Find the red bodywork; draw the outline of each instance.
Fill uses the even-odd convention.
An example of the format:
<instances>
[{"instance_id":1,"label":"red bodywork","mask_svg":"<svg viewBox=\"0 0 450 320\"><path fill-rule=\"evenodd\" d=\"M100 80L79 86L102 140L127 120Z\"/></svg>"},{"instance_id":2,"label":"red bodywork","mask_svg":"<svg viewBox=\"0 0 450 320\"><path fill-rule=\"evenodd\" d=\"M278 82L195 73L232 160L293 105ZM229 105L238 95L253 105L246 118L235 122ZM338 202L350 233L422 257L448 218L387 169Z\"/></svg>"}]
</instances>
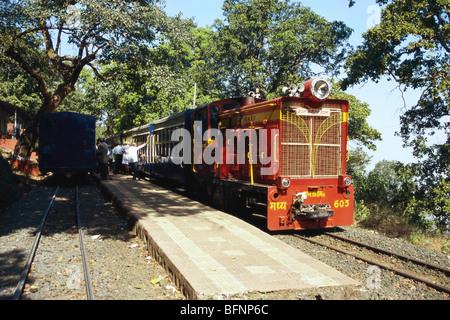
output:
<instances>
[{"instance_id":1,"label":"red bodywork","mask_svg":"<svg viewBox=\"0 0 450 320\"><path fill-rule=\"evenodd\" d=\"M205 182L221 197L232 197L238 195L245 198L247 203L264 204L266 208L268 230L275 230L325 228L348 225L353 223L353 186L348 183L350 178L346 173L348 118L348 100L329 100L319 103L306 98L283 97L269 101L245 98L221 100L198 108L194 112L193 121L203 120L203 132L206 128L217 128L222 134L222 141L212 136L203 136L202 149L215 156L219 153L218 161L208 164L204 162L193 165L195 178ZM238 164L238 147L241 142L245 149L245 159ZM289 179L289 185L283 186L283 179ZM263 140L262 129L266 133ZM221 199L228 202L234 199Z\"/></svg>"}]
</instances>

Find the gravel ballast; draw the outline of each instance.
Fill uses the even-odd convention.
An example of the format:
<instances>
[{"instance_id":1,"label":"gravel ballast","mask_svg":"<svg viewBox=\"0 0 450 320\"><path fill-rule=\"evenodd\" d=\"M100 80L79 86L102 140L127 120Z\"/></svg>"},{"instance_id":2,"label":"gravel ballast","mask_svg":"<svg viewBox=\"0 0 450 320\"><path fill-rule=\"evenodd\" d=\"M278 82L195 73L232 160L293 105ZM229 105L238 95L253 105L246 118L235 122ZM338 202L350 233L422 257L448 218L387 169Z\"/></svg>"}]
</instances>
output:
<instances>
[{"instance_id":1,"label":"gravel ballast","mask_svg":"<svg viewBox=\"0 0 450 320\"><path fill-rule=\"evenodd\" d=\"M132 223L119 213L105 196L93 178L80 186L80 211L82 215L83 234L94 298L98 300L179 300L185 298L164 269L151 255L144 242L132 233ZM247 294L234 298L243 299L285 299L394 300L448 300L449 296L424 285L370 265L351 257L296 238L287 232L272 235L360 282L360 286L356 288L324 288L310 292L279 292ZM61 211L68 211L62 207L50 213L49 218L53 215L53 219L45 229L22 298L32 300L54 299L73 300L85 300L86 296L82 272L81 259L76 221L71 225L70 221L57 216ZM0 299L11 299L34 240L35 233L56 186L54 182L43 181L37 185L12 207L1 214L0 237ZM446 255L396 239L392 239L369 231L352 227L345 227L340 235L436 264L450 268L450 258ZM68 187L61 190L59 202L69 202Z\"/></svg>"},{"instance_id":2,"label":"gravel ballast","mask_svg":"<svg viewBox=\"0 0 450 320\"><path fill-rule=\"evenodd\" d=\"M185 299L173 284L163 268L148 252L145 243L133 234L131 223L118 213L109 200L104 197L95 181L79 186L79 193L82 230L90 277L92 283L94 300L138 300L143 299L158 300ZM21 299L39 300L44 299L85 300L86 296L78 232L74 214L72 222L58 217L63 209L57 206L61 203L67 202L72 195L69 191L69 187L63 187L59 192L53 209L48 216L48 222L45 226L32 268ZM0 299L10 299L13 295L21 273L32 246L36 232L44 212L56 188L56 184L51 183L41 185L35 188L11 208L1 215L0 238Z\"/></svg>"}]
</instances>

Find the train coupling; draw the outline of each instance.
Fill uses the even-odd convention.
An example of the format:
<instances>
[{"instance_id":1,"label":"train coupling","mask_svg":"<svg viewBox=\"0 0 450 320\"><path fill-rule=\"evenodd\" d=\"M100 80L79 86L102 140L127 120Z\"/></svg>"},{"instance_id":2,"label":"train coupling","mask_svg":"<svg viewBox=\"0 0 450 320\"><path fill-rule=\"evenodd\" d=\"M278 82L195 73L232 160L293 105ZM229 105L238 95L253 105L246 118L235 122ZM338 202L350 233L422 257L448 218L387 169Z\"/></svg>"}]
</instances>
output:
<instances>
[{"instance_id":1,"label":"train coupling","mask_svg":"<svg viewBox=\"0 0 450 320\"><path fill-rule=\"evenodd\" d=\"M294 220L299 217L311 219L315 219L332 217L334 214L334 210L332 210L330 204L327 203L323 204L304 204L294 203L291 210L292 220Z\"/></svg>"}]
</instances>

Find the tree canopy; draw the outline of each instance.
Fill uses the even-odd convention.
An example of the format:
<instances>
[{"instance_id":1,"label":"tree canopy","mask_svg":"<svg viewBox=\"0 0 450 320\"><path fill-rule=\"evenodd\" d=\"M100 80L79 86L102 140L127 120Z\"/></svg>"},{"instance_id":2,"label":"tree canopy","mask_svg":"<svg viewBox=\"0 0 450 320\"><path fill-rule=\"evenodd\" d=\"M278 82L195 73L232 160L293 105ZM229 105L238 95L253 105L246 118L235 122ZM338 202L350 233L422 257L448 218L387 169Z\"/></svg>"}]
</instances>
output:
<instances>
[{"instance_id":1,"label":"tree canopy","mask_svg":"<svg viewBox=\"0 0 450 320\"><path fill-rule=\"evenodd\" d=\"M410 211L415 211L415 217L424 216L434 217L435 224L442 230L448 229L450 224L450 129L450 109L449 105L450 91L450 2L446 0L377 0L378 5L383 6L380 24L370 29L363 35L364 41L349 57L346 63L347 76L343 81L343 88L370 80L377 81L384 77L395 81L405 94L413 90L419 91L420 97L414 105L402 107L404 111L400 118L401 126L399 132L406 146L412 146L419 163L409 165L416 178L419 186L416 191L404 195L404 199L410 200L414 205L410 205ZM427 139L439 132L445 137L443 141L432 144ZM353 5L355 1L350 0L348 4Z\"/></svg>"},{"instance_id":2,"label":"tree canopy","mask_svg":"<svg viewBox=\"0 0 450 320\"><path fill-rule=\"evenodd\" d=\"M228 94L239 96L259 87L265 96L282 92L281 88L288 83L296 83L302 80L308 79L319 72L326 72L329 76L336 74L339 70L340 65L345 59L348 46L347 41L352 31L343 22L337 21L330 22L297 2L293 3L288 0L225 0L223 5L224 21L216 20L213 29L217 31L214 37L216 45L212 58L217 66L219 79Z\"/></svg>"},{"instance_id":3,"label":"tree canopy","mask_svg":"<svg viewBox=\"0 0 450 320\"><path fill-rule=\"evenodd\" d=\"M350 56L346 63L347 75L343 82L343 88L368 80L378 81L382 76L387 76L397 82L404 90L411 89L421 90L421 95L415 106L408 106L401 118L402 127L400 133L406 143L413 141L409 144L414 147L417 155L425 154L422 142L427 132L432 134L438 129L448 128L449 124L450 72L450 5L449 1L433 0L423 0L419 1L411 0L378 0L379 5L386 5L382 12L381 23L377 26L370 29L363 36L365 41Z\"/></svg>"},{"instance_id":4,"label":"tree canopy","mask_svg":"<svg viewBox=\"0 0 450 320\"><path fill-rule=\"evenodd\" d=\"M0 31L2 35L1 52L19 66L37 82L39 90L43 98L43 103L36 113L32 123L20 138L15 153L20 157L27 157L37 139L39 114L54 111L67 96L71 92L75 90L75 85L84 67L90 67L98 77L101 72L96 63L103 63L145 60L148 49L168 39L177 39L186 35L185 31L192 22L174 18L169 18L157 4L157 0L124 1L108 0L69 0L65 1L53 0L48 1L32 0L5 0L0 5ZM43 70L51 70L53 77L51 82L42 74ZM29 46L30 41L39 41L39 46ZM73 50L69 53L68 46L72 46Z\"/></svg>"}]
</instances>

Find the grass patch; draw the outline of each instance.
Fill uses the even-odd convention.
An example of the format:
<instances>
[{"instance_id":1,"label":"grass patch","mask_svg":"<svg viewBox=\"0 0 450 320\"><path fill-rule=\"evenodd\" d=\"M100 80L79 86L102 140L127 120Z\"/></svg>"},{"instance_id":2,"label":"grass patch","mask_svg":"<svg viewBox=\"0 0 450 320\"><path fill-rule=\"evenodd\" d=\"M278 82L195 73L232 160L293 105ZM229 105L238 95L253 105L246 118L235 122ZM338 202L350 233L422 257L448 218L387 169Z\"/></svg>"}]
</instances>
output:
<instances>
[{"instance_id":1,"label":"grass patch","mask_svg":"<svg viewBox=\"0 0 450 320\"><path fill-rule=\"evenodd\" d=\"M372 230L389 237L403 239L413 244L423 246L436 251L446 254L450 254L450 239L449 235L444 235L439 232L425 232L419 227L410 223L402 216L392 212L391 210L374 205L366 205L362 202L355 205L355 224L362 228Z\"/></svg>"}]
</instances>

